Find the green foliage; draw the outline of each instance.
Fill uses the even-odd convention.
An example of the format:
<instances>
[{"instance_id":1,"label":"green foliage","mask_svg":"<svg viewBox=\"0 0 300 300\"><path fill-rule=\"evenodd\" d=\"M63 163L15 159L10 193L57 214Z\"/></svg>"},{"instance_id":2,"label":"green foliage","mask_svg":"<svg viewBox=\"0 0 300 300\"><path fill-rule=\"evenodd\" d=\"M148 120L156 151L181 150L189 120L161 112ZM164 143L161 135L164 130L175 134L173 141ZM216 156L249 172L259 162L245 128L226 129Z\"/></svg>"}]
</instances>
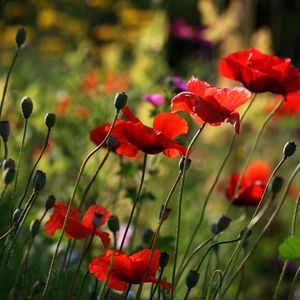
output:
<instances>
[{"instance_id":1,"label":"green foliage","mask_svg":"<svg viewBox=\"0 0 300 300\"><path fill-rule=\"evenodd\" d=\"M291 236L284 241L279 247L279 251L280 255L281 258L287 260L300 260L300 232L299 232L292 236Z\"/></svg>"}]
</instances>

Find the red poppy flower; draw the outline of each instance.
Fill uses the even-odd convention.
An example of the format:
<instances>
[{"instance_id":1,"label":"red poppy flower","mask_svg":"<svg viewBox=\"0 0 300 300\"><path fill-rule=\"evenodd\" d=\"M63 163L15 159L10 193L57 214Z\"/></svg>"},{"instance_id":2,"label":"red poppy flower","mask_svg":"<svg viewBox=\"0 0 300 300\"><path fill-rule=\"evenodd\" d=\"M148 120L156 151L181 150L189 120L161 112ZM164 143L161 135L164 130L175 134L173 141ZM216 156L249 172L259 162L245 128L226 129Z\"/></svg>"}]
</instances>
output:
<instances>
[{"instance_id":1,"label":"red poppy flower","mask_svg":"<svg viewBox=\"0 0 300 300\"><path fill-rule=\"evenodd\" d=\"M146 271L151 250L149 249L145 249L130 256L123 253L117 252L115 253L113 266L108 282L108 287L121 291L126 290L130 284L138 284L142 281ZM89 266L89 271L94 274L99 281L104 281L107 277L113 252L114 251L110 250L98 257L93 259ZM145 282L151 282L156 283L159 281L154 276L159 267L159 263L160 251L155 249L153 255L149 270L145 278ZM170 284L161 280L160 284L167 289L171 288Z\"/></svg>"},{"instance_id":2,"label":"red poppy flower","mask_svg":"<svg viewBox=\"0 0 300 300\"><path fill-rule=\"evenodd\" d=\"M290 58L280 59L280 58L262 53L254 48L249 49L251 50L244 50L231 54L227 57L222 59L219 64L219 70L222 75L230 79L240 81L246 88L255 93L270 92L286 96L290 93L300 89L300 71L292 64Z\"/></svg>"},{"instance_id":3,"label":"red poppy flower","mask_svg":"<svg viewBox=\"0 0 300 300\"><path fill-rule=\"evenodd\" d=\"M103 225L106 221L110 214L106 209L99 205L94 204L89 207L86 211L81 222L79 219L80 212L75 208L71 208L66 227L65 231L68 238L83 239L94 234L100 237L102 241L104 248L108 247L110 241L109 234L100 230L99 228L94 228L93 223L93 219L96 212L102 216L100 225ZM61 229L63 226L68 207L68 204L64 204L60 202L56 201L53 212L49 220L45 224L44 228L47 234L51 235L51 236L55 234L56 230Z\"/></svg>"},{"instance_id":4,"label":"red poppy flower","mask_svg":"<svg viewBox=\"0 0 300 300\"><path fill-rule=\"evenodd\" d=\"M260 201L267 183L269 177L271 173L270 166L265 162L261 161L257 161L250 164L247 169L244 176L241 181L240 185L234 196L233 194L236 188L240 175L236 174L231 175L229 186L227 188L227 196L229 200L232 200L235 205L242 206L257 206Z\"/></svg>"},{"instance_id":5,"label":"red poppy flower","mask_svg":"<svg viewBox=\"0 0 300 300\"><path fill-rule=\"evenodd\" d=\"M155 116L153 124L153 128L146 126L136 117L134 115L128 107L124 107L122 111L128 121L122 120L118 120L112 132L112 136L118 141L118 145L116 149L116 153L130 157L135 157L140 150L148 154L156 154L161 152L170 157L180 155L184 156L186 152L187 148L181 145L176 141L173 138L181 134L187 133L188 129L187 122L178 115L170 113L162 113ZM104 124L92 130L90 134L91 138L96 144L100 144L104 139L110 128L110 124Z\"/></svg>"},{"instance_id":6,"label":"red poppy flower","mask_svg":"<svg viewBox=\"0 0 300 300\"><path fill-rule=\"evenodd\" d=\"M247 89L238 87L234 88L218 88L196 78L192 76L187 85L187 91L180 93L173 98L171 106L172 112L183 111L190 114L193 119L198 123L206 122L212 125L220 125L221 122L229 122L234 126L237 133L239 133L240 124L239 115L235 110L250 99L252 95Z\"/></svg>"}]
</instances>

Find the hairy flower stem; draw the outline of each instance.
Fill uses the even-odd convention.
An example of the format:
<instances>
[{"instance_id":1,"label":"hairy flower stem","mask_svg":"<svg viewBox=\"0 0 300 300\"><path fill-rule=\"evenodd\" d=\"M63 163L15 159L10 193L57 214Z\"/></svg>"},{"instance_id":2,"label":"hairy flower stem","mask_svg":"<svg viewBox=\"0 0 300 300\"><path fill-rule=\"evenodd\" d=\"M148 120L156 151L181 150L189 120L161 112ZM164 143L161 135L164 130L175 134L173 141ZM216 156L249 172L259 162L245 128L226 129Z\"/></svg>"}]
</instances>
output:
<instances>
[{"instance_id":1,"label":"hairy flower stem","mask_svg":"<svg viewBox=\"0 0 300 300\"><path fill-rule=\"evenodd\" d=\"M144 181L146 168L147 160L147 153L145 153L144 156L143 166L141 178L140 184L137 192L130 215L125 231L123 236L121 244L119 250L121 252L123 248L124 244L129 228L131 224L132 220L137 204L139 200L140 196Z\"/></svg>"},{"instance_id":2,"label":"hairy flower stem","mask_svg":"<svg viewBox=\"0 0 300 300\"><path fill-rule=\"evenodd\" d=\"M233 275L231 277L228 281L227 285L226 285L222 294L222 298L224 296L235 279L244 266L247 262L254 251L257 247L263 237L263 236L270 226L280 210L286 198L289 189L292 182L298 173L300 169L300 163L298 163L298 164L292 173L286 185L285 190L284 190L281 198L278 204L269 218L266 224L263 229L259 235L252 248L244 258L237 268Z\"/></svg>"},{"instance_id":3,"label":"hairy flower stem","mask_svg":"<svg viewBox=\"0 0 300 300\"><path fill-rule=\"evenodd\" d=\"M117 247L117 239L116 232L113 233L114 237L114 240L113 251L110 263L108 272L105 280L101 288L98 299L100 300L104 300L107 299L110 292L110 290L108 287L107 291L106 289L107 286L109 281L109 278L111 274L114 264L114 260Z\"/></svg>"},{"instance_id":4,"label":"hairy flower stem","mask_svg":"<svg viewBox=\"0 0 300 300\"><path fill-rule=\"evenodd\" d=\"M205 127L206 123L203 123L201 127L198 130L192 139L188 147L186 152L181 183L180 192L179 190L178 206L177 219L176 236L175 247L173 264L172 279L171 300L174 298L175 290L175 284L174 286L175 280L176 268L177 264L179 245L180 236L181 224L181 215L182 205L184 186L185 180L187 159L191 149L194 144L201 133Z\"/></svg>"},{"instance_id":5,"label":"hairy flower stem","mask_svg":"<svg viewBox=\"0 0 300 300\"><path fill-rule=\"evenodd\" d=\"M208 192L204 201L203 206L201 210L199 219L195 227L190 239L188 243L188 245L184 253L183 258L179 267L180 268L181 268L189 252L196 235L199 230L204 218L204 216L208 202L217 184L221 174L231 154L234 147L237 136L234 132L234 134L232 137L230 145L226 155L223 160L221 165L211 186ZM240 122L242 125L242 122L246 114L251 107L257 94L255 94L244 111L241 116Z\"/></svg>"},{"instance_id":6,"label":"hairy flower stem","mask_svg":"<svg viewBox=\"0 0 300 300\"><path fill-rule=\"evenodd\" d=\"M240 236L237 238L232 240L226 241L217 242L211 245L206 251L203 255L196 269L195 269L198 273L205 259L209 252L217 246L224 244L228 244L233 243L240 241L241 237ZM189 296L191 290L192 289L188 288L184 299L187 300Z\"/></svg>"},{"instance_id":7,"label":"hairy flower stem","mask_svg":"<svg viewBox=\"0 0 300 300\"><path fill-rule=\"evenodd\" d=\"M90 152L84 160L78 173L73 192L71 199L69 202L68 209L65 218L63 226L58 239L56 247L55 252L52 259L48 273L45 286L43 293L42 300L46 299L47 293L52 275L52 274L58 253L59 249L65 230L71 209L71 207L73 204L75 197L76 192L82 175L86 165L92 156L104 145L108 138L111 134L116 122L119 113L118 109L115 114L114 119L109 131L106 136L104 140L95 148Z\"/></svg>"},{"instance_id":8,"label":"hairy flower stem","mask_svg":"<svg viewBox=\"0 0 300 300\"><path fill-rule=\"evenodd\" d=\"M246 160L240 173L240 175L231 199L230 198L230 203L228 207L227 214L225 215L228 215L233 205L235 196L240 186L242 179L251 160L255 151L261 136L265 128L268 123L280 108L282 104L285 100L285 98L283 98L276 106L271 112L264 120L261 125L255 137L254 141L248 154L246 158Z\"/></svg>"},{"instance_id":9,"label":"hairy flower stem","mask_svg":"<svg viewBox=\"0 0 300 300\"><path fill-rule=\"evenodd\" d=\"M7 74L3 91L2 96L2 97L0 105L0 119L1 119L3 107L5 99L7 89L10 76L15 63L19 53L20 49L20 47L17 47L16 51L11 64L9 70Z\"/></svg>"},{"instance_id":10,"label":"hairy flower stem","mask_svg":"<svg viewBox=\"0 0 300 300\"><path fill-rule=\"evenodd\" d=\"M68 298L66 299L72 299L72 298L74 295L74 288L79 274L80 268L83 262L83 261L87 254L89 250L93 240L95 234L93 233L87 245L80 258L80 260L77 267L72 279L68 294Z\"/></svg>"},{"instance_id":11,"label":"hairy flower stem","mask_svg":"<svg viewBox=\"0 0 300 300\"><path fill-rule=\"evenodd\" d=\"M15 177L13 193L12 197L11 210L11 216L12 216L15 206L15 199L17 187L18 179L20 168L23 152L25 141L26 136L27 132L28 123L28 119L25 119L24 127L23 132L21 146L19 152L17 163L17 165Z\"/></svg>"},{"instance_id":12,"label":"hairy flower stem","mask_svg":"<svg viewBox=\"0 0 300 300\"><path fill-rule=\"evenodd\" d=\"M288 260L285 260L277 285L273 296L273 300L276 300L278 295L279 289L280 286L285 274L288 264ZM293 236L295 232L296 225L296 221L299 208L299 203L300 193L298 193L298 196L295 205L292 222L291 231L291 236Z\"/></svg>"},{"instance_id":13,"label":"hairy flower stem","mask_svg":"<svg viewBox=\"0 0 300 300\"><path fill-rule=\"evenodd\" d=\"M25 190L21 199L18 205L18 208L21 208L22 205L24 200L25 200L29 187L31 180L35 170L45 151L48 145L48 143L51 131L51 128L48 128L47 134L45 139L44 144L36 161L32 169L28 178Z\"/></svg>"},{"instance_id":14,"label":"hairy flower stem","mask_svg":"<svg viewBox=\"0 0 300 300\"><path fill-rule=\"evenodd\" d=\"M156 243L159 233L164 221L164 216L171 198L177 186L182 175L182 171L180 170L175 180L167 197L163 206L162 212L161 212L157 227L152 237L152 238L150 246L150 253L145 273L139 286L137 293L137 297L140 297L143 287L143 285L150 268Z\"/></svg>"}]
</instances>

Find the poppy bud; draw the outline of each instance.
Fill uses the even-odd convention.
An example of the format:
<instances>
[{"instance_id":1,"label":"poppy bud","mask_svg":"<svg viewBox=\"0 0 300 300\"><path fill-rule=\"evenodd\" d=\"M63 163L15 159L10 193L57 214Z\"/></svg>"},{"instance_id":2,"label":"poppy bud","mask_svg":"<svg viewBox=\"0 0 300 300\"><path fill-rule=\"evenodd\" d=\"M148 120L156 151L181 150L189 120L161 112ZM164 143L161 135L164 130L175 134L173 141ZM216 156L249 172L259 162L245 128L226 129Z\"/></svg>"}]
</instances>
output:
<instances>
[{"instance_id":1,"label":"poppy bud","mask_svg":"<svg viewBox=\"0 0 300 300\"><path fill-rule=\"evenodd\" d=\"M23 210L19 208L18 208L14 211L13 215L13 219L12 217L14 223L17 222L20 218L23 212Z\"/></svg>"},{"instance_id":2,"label":"poppy bud","mask_svg":"<svg viewBox=\"0 0 300 300\"><path fill-rule=\"evenodd\" d=\"M31 116L33 108L33 103L31 98L27 96L23 98L21 102L21 108L23 115L24 118L27 119Z\"/></svg>"},{"instance_id":3,"label":"poppy bud","mask_svg":"<svg viewBox=\"0 0 300 300\"><path fill-rule=\"evenodd\" d=\"M30 230L31 233L33 240L38 233L39 233L40 225L40 221L36 219L37 220L33 220L32 223L31 221Z\"/></svg>"},{"instance_id":4,"label":"poppy bud","mask_svg":"<svg viewBox=\"0 0 300 300\"><path fill-rule=\"evenodd\" d=\"M270 187L272 194L273 199L281 189L283 185L284 180L283 179L282 177L278 176L277 176L273 178L271 184L271 189Z\"/></svg>"},{"instance_id":5,"label":"poppy bud","mask_svg":"<svg viewBox=\"0 0 300 300\"><path fill-rule=\"evenodd\" d=\"M154 234L152 230L148 228L147 228L143 231L142 238L144 244L149 245L151 241L153 234Z\"/></svg>"},{"instance_id":6,"label":"poppy bud","mask_svg":"<svg viewBox=\"0 0 300 300\"><path fill-rule=\"evenodd\" d=\"M9 169L7 168L15 169L15 161L13 159L9 158L8 158L3 161L3 165L4 169Z\"/></svg>"},{"instance_id":7,"label":"poppy bud","mask_svg":"<svg viewBox=\"0 0 300 300\"><path fill-rule=\"evenodd\" d=\"M45 203L45 209L48 210L49 210L54 207L56 200L55 196L54 195L50 195L46 198Z\"/></svg>"},{"instance_id":8,"label":"poppy bud","mask_svg":"<svg viewBox=\"0 0 300 300\"><path fill-rule=\"evenodd\" d=\"M16 43L19 49L22 45L23 45L26 39L26 32L24 28L19 28L16 33Z\"/></svg>"},{"instance_id":9,"label":"poppy bud","mask_svg":"<svg viewBox=\"0 0 300 300\"><path fill-rule=\"evenodd\" d=\"M92 222L94 228L98 228L100 226L102 219L103 215L99 213L95 212L93 217Z\"/></svg>"},{"instance_id":10,"label":"poppy bud","mask_svg":"<svg viewBox=\"0 0 300 300\"><path fill-rule=\"evenodd\" d=\"M163 205L160 210L159 215L159 220L165 221L166 220L167 220L171 212L171 208L169 207L164 208L166 207Z\"/></svg>"},{"instance_id":11,"label":"poppy bud","mask_svg":"<svg viewBox=\"0 0 300 300\"><path fill-rule=\"evenodd\" d=\"M4 142L6 142L10 133L10 126L9 121L5 120L6 121L0 121L0 134L3 139Z\"/></svg>"},{"instance_id":12,"label":"poppy bud","mask_svg":"<svg viewBox=\"0 0 300 300\"><path fill-rule=\"evenodd\" d=\"M46 114L45 119L45 123L48 128L49 129L53 127L55 125L56 121L56 114L52 112L50 112Z\"/></svg>"},{"instance_id":13,"label":"poppy bud","mask_svg":"<svg viewBox=\"0 0 300 300\"><path fill-rule=\"evenodd\" d=\"M183 172L184 167L185 165L186 170L190 167L191 161L191 159L187 158L186 164L185 161L185 157L181 157L179 163L179 171L182 172Z\"/></svg>"},{"instance_id":14,"label":"poppy bud","mask_svg":"<svg viewBox=\"0 0 300 300\"><path fill-rule=\"evenodd\" d=\"M120 230L119 220L117 216L113 215L111 216L110 216L107 222L108 226L109 229L114 233L115 233Z\"/></svg>"},{"instance_id":15,"label":"poppy bud","mask_svg":"<svg viewBox=\"0 0 300 300\"><path fill-rule=\"evenodd\" d=\"M35 192L37 192L43 189L46 183L46 175L43 171L39 170L37 170L34 175L33 178L33 187Z\"/></svg>"},{"instance_id":16,"label":"poppy bud","mask_svg":"<svg viewBox=\"0 0 300 300\"><path fill-rule=\"evenodd\" d=\"M125 108L125 106L127 102L127 98L128 98L126 94L123 92L121 93L117 93L115 97L114 103L115 107L118 111L122 109L124 106Z\"/></svg>"},{"instance_id":17,"label":"poppy bud","mask_svg":"<svg viewBox=\"0 0 300 300\"><path fill-rule=\"evenodd\" d=\"M230 218L224 215L219 219L219 221L217 223L212 225L212 231L214 234L218 234L225 230L229 227L231 220Z\"/></svg>"},{"instance_id":18,"label":"poppy bud","mask_svg":"<svg viewBox=\"0 0 300 300\"><path fill-rule=\"evenodd\" d=\"M288 157L293 155L296 150L297 145L292 141L290 141L286 143L283 150L284 157Z\"/></svg>"},{"instance_id":19,"label":"poppy bud","mask_svg":"<svg viewBox=\"0 0 300 300\"><path fill-rule=\"evenodd\" d=\"M186 277L185 281L188 288L191 289L194 287L195 287L199 280L199 272L195 270L190 270Z\"/></svg>"},{"instance_id":20,"label":"poppy bud","mask_svg":"<svg viewBox=\"0 0 300 300\"><path fill-rule=\"evenodd\" d=\"M11 168L7 168L7 170L6 168L3 174L3 181L5 185L6 185L10 184L13 180L16 172L15 169Z\"/></svg>"},{"instance_id":21,"label":"poppy bud","mask_svg":"<svg viewBox=\"0 0 300 300\"><path fill-rule=\"evenodd\" d=\"M38 280L33 284L32 289L32 295L36 295L41 293L42 292L43 292L45 285L46 284L42 281Z\"/></svg>"},{"instance_id":22,"label":"poppy bud","mask_svg":"<svg viewBox=\"0 0 300 300\"><path fill-rule=\"evenodd\" d=\"M106 142L107 146L110 151L113 151L118 147L119 143L115 138L110 135L107 140Z\"/></svg>"},{"instance_id":23,"label":"poppy bud","mask_svg":"<svg viewBox=\"0 0 300 300\"><path fill-rule=\"evenodd\" d=\"M160 253L159 261L159 265L161 269L163 269L167 266L169 259L169 254L165 252L161 252L163 253Z\"/></svg>"}]
</instances>

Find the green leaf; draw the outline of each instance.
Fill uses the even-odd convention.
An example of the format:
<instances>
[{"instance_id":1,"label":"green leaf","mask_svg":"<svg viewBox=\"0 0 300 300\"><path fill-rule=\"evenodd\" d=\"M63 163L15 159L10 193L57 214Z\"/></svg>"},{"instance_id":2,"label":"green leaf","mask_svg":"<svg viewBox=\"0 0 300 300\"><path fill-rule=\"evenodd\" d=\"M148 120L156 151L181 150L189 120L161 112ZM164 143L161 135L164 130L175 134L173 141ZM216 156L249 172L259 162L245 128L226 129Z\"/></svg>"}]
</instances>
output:
<instances>
[{"instance_id":1,"label":"green leaf","mask_svg":"<svg viewBox=\"0 0 300 300\"><path fill-rule=\"evenodd\" d=\"M279 246L279 250L280 256L282 259L291 260L300 260L300 233L298 233L288 238Z\"/></svg>"}]
</instances>

